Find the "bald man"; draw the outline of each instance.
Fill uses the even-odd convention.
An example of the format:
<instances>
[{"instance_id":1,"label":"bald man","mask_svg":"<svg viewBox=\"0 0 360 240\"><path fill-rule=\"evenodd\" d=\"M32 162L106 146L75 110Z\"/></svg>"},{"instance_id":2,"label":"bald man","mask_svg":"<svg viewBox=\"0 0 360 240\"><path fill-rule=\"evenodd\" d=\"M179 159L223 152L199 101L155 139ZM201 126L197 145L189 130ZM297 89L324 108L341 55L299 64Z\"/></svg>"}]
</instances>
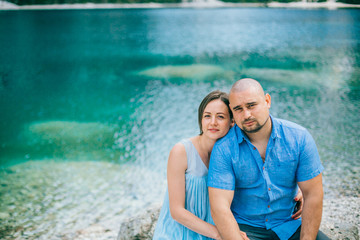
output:
<instances>
[{"instance_id":1,"label":"bald man","mask_svg":"<svg viewBox=\"0 0 360 240\"><path fill-rule=\"evenodd\" d=\"M269 94L265 94L259 82L253 79L246 78L236 82L231 89L229 97L230 105L236 124L225 136L216 143L212 151L208 177L209 194L212 216L222 238L231 240L244 239L241 231L245 232L250 239L303 239L329 239L319 229L322 213L323 190L322 183L322 173L323 169L314 140L306 129L294 123L284 120L275 118L270 115L271 98ZM303 193L304 201L302 219L291 219L296 203L294 199L298 186Z\"/></svg>"}]
</instances>

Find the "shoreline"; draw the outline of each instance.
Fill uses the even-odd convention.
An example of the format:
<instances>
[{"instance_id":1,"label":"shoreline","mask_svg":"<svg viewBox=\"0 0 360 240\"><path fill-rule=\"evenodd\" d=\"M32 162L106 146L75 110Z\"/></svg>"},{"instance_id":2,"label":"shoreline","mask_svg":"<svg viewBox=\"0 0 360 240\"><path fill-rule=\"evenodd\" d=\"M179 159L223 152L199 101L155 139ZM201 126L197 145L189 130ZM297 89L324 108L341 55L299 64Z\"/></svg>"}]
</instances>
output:
<instances>
[{"instance_id":1,"label":"shoreline","mask_svg":"<svg viewBox=\"0 0 360 240\"><path fill-rule=\"evenodd\" d=\"M219 1L205 2L195 2L173 3L151 3L111 4L97 4L93 3L75 4L58 4L36 5L26 5L20 6L15 4L0 0L0 10L63 10L79 10L102 9L149 9L172 8L195 8L199 9L220 8L273 8L300 9L324 9L333 10L347 8L353 8L357 9L360 8L360 4L348 4L337 2L323 2L319 3L313 2L293 2L289 3L271 2L266 5L262 3L227 3Z\"/></svg>"},{"instance_id":2,"label":"shoreline","mask_svg":"<svg viewBox=\"0 0 360 240\"><path fill-rule=\"evenodd\" d=\"M337 240L355 240L359 239L360 233L360 222L359 218L360 208L360 198L354 197L347 197L343 196L336 199L324 199L323 206L323 214L320 229L322 232L332 239ZM161 209L161 204L157 203L134 216L129 218L120 224L118 233L112 233L113 236L117 234L117 240L138 239L151 240L155 229L157 220ZM82 235L78 235L79 239L93 238L93 237L97 238L101 236L101 234L96 235L96 233L91 232L91 228Z\"/></svg>"}]
</instances>

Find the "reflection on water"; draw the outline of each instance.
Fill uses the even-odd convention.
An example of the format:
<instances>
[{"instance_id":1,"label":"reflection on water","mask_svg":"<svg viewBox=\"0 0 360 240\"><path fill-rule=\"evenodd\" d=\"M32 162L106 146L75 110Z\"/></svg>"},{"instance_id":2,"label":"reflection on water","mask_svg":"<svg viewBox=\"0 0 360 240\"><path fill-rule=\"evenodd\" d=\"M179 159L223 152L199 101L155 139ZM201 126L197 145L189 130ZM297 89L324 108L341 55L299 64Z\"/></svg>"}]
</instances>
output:
<instances>
[{"instance_id":1,"label":"reflection on water","mask_svg":"<svg viewBox=\"0 0 360 240\"><path fill-rule=\"evenodd\" d=\"M0 12L0 109L1 113L0 130L0 217L1 221L0 238L9 239L75 239L80 231L94 224L100 224L115 237L120 221L163 199L166 182L166 163L168 152L178 140L197 134L197 107L204 95L215 89L229 90L234 80L243 77L257 78L272 97L272 115L294 121L308 128L316 140L325 170L324 175L325 197L350 196L359 197L360 191L359 137L360 123L360 48L359 36L360 12L356 10L335 10L223 9L160 9L156 10L104 10Z\"/></svg>"}]
</instances>

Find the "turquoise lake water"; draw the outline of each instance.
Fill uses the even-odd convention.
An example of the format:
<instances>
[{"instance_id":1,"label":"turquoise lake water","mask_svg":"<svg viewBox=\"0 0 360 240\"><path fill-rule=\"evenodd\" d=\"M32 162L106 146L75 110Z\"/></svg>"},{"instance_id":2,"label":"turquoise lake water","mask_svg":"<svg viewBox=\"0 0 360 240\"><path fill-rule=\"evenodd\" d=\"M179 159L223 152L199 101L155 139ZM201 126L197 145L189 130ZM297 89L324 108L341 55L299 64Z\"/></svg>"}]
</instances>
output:
<instances>
[{"instance_id":1,"label":"turquoise lake water","mask_svg":"<svg viewBox=\"0 0 360 240\"><path fill-rule=\"evenodd\" d=\"M178 140L197 134L197 106L208 92L217 89L228 91L234 81L243 77L251 77L259 80L272 97L271 115L299 123L309 129L317 143L325 170L324 177L325 198L360 195L360 63L360 10L303 10L252 8L223 9L83 10L53 11L0 11L0 220L0 239L74 239L78 231L96 223L104 225L115 232L121 221L156 202L161 202L166 184L166 163L169 150Z\"/></svg>"}]
</instances>

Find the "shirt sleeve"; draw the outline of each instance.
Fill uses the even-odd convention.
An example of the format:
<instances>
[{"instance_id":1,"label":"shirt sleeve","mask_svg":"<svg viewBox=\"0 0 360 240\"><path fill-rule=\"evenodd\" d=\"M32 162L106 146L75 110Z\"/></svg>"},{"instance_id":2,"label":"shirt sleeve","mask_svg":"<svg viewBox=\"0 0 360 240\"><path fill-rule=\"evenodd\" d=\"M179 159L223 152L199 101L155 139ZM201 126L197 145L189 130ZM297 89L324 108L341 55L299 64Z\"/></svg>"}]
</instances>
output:
<instances>
[{"instance_id":1,"label":"shirt sleeve","mask_svg":"<svg viewBox=\"0 0 360 240\"><path fill-rule=\"evenodd\" d=\"M208 186L210 187L222 189L227 190L235 190L235 176L232 165L232 158L230 152L225 149L218 141L214 146L211 154L210 161L208 177Z\"/></svg>"},{"instance_id":2,"label":"shirt sleeve","mask_svg":"<svg viewBox=\"0 0 360 240\"><path fill-rule=\"evenodd\" d=\"M311 179L319 175L324 169L324 168L321 163L317 148L315 142L310 133L306 130L304 136L303 140L304 140L302 145L300 147L300 156L299 163L296 174L296 178L298 182L306 181Z\"/></svg>"}]
</instances>

